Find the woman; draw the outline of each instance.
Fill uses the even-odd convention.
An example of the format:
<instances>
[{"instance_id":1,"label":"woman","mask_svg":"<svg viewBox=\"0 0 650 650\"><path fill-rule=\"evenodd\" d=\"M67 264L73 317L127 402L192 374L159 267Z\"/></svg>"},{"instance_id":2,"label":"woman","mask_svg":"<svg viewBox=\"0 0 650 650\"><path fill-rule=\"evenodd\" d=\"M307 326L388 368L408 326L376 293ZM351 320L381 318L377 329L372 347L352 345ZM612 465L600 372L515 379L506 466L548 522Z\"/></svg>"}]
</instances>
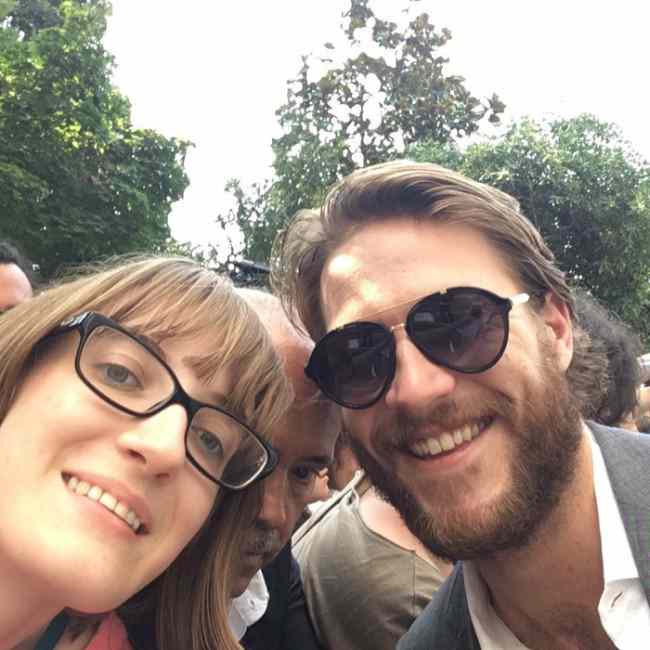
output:
<instances>
[{"instance_id":1,"label":"woman","mask_svg":"<svg viewBox=\"0 0 650 650\"><path fill-rule=\"evenodd\" d=\"M274 452L252 428L269 426L287 407L291 393L262 325L225 279L189 260L163 258L133 260L50 289L0 317L0 488L0 649L127 648L123 627L117 616L86 616L110 612L165 572L164 577L143 594L153 591L164 610L178 594L179 569L170 564L186 548L178 562L184 575L217 567L220 528L213 525L219 502L232 490L241 489L266 475L274 466ZM227 585L215 579L199 593L182 593L183 599L210 598L210 603L225 602ZM224 613L212 613L208 633L233 648ZM147 603L146 595L133 603Z\"/></svg>"}]
</instances>

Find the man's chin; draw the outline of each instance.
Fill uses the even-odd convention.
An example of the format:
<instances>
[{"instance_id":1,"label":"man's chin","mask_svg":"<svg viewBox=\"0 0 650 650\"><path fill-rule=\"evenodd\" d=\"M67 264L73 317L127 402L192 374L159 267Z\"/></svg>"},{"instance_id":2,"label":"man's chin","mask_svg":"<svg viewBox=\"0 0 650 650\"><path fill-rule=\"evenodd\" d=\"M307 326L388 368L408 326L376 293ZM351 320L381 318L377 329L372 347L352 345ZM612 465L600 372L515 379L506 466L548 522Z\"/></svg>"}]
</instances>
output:
<instances>
[{"instance_id":1,"label":"man's chin","mask_svg":"<svg viewBox=\"0 0 650 650\"><path fill-rule=\"evenodd\" d=\"M257 573L257 569L249 575L248 573L243 573L242 571L234 578L232 582L231 593L230 597L233 599L239 597L245 592L253 577Z\"/></svg>"},{"instance_id":2,"label":"man's chin","mask_svg":"<svg viewBox=\"0 0 650 650\"><path fill-rule=\"evenodd\" d=\"M233 586L231 590L231 598L235 598L242 594L247 589L250 582L257 573L271 562L274 558L276 554L270 555L262 555L251 553L243 553L239 559L239 568L236 576L233 580Z\"/></svg>"}]
</instances>

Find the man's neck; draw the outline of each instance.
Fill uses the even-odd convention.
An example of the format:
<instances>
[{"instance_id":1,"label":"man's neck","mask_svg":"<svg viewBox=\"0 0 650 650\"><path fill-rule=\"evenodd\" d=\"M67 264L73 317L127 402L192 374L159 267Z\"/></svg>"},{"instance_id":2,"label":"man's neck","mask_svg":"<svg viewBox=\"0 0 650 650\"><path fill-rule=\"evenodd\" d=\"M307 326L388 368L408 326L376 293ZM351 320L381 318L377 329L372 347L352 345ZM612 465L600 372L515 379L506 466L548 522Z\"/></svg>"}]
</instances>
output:
<instances>
[{"instance_id":1,"label":"man's neck","mask_svg":"<svg viewBox=\"0 0 650 650\"><path fill-rule=\"evenodd\" d=\"M517 638L530 647L580 647L572 644L562 645L562 637L569 637L577 615L582 619L583 632L592 625L594 636L601 632L597 608L603 589L603 573L599 525L593 478L590 434L586 428L578 455L575 477L559 504L530 544L524 548L475 562L476 568L487 585L495 611Z\"/></svg>"}]
</instances>

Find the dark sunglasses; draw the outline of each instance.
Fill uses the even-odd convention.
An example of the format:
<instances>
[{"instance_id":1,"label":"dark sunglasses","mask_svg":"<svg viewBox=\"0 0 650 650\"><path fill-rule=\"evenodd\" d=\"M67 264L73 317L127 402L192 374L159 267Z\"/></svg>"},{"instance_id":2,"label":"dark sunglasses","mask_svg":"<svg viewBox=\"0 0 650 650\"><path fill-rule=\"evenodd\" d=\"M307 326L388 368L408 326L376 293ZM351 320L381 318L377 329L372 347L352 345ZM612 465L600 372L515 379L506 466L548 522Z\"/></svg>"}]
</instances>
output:
<instances>
[{"instance_id":1,"label":"dark sunglasses","mask_svg":"<svg viewBox=\"0 0 650 650\"><path fill-rule=\"evenodd\" d=\"M396 370L396 352L394 330L403 328L418 350L432 363L463 373L480 373L494 366L502 356L507 345L509 330L508 314L514 306L529 301L529 294L523 293L505 299L481 288L457 287L429 295L419 300L408 312L405 322L389 327L376 322L366 321L349 323L326 334L315 346L305 371L306 375L316 383L327 397L346 408L365 409L376 403L388 389L394 378Z\"/></svg>"}]
</instances>

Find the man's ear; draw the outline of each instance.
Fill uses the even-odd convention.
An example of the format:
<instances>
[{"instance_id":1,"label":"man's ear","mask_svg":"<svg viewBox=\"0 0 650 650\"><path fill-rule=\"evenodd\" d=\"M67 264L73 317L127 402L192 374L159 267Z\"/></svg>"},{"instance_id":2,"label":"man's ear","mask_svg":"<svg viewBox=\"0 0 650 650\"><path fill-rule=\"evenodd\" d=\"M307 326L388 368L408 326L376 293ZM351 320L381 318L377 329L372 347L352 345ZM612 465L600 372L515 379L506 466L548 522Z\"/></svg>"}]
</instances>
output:
<instances>
[{"instance_id":1,"label":"man's ear","mask_svg":"<svg viewBox=\"0 0 650 650\"><path fill-rule=\"evenodd\" d=\"M571 363L573 352L573 325L569 309L566 303L559 298L554 292L548 291L544 298L544 304L540 316L546 329L551 348L554 352L559 368L565 372Z\"/></svg>"}]
</instances>

